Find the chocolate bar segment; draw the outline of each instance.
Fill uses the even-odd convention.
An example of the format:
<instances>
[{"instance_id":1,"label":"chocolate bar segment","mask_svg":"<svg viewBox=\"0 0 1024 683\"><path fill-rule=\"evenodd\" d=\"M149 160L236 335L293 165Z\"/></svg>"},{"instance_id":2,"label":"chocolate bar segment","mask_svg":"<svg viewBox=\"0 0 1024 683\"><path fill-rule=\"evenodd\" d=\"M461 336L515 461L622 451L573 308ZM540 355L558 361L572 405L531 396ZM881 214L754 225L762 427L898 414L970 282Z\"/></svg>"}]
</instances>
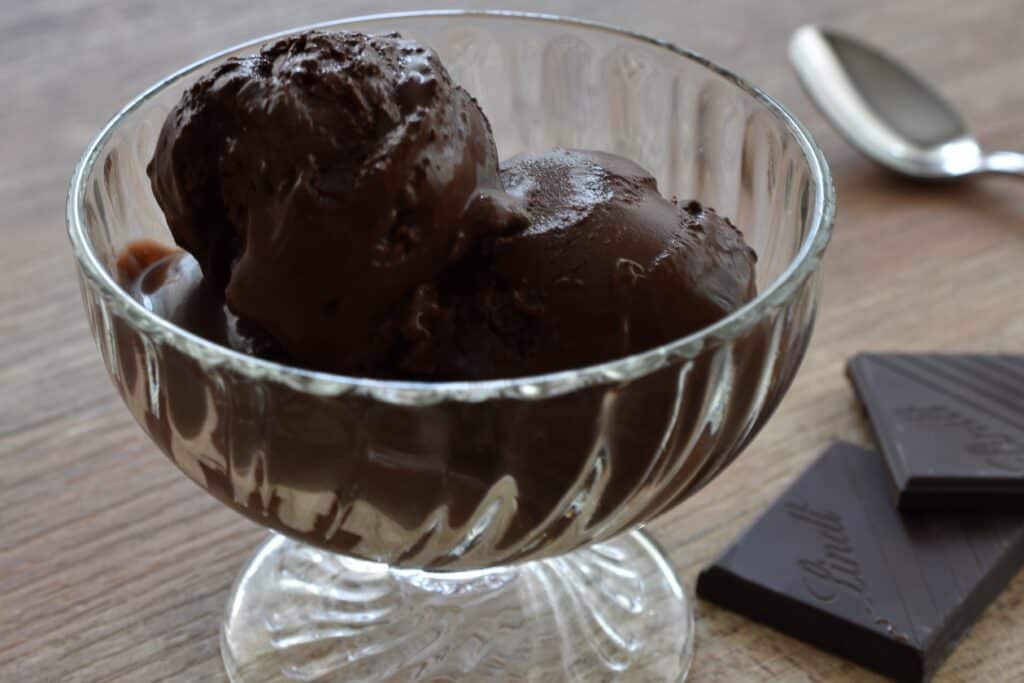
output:
<instances>
[{"instance_id":1,"label":"chocolate bar segment","mask_svg":"<svg viewBox=\"0 0 1024 683\"><path fill-rule=\"evenodd\" d=\"M873 426L892 479L900 509L962 509L1004 507L1024 507L1024 357L992 355L912 354L861 354L850 361L848 371Z\"/></svg>"},{"instance_id":2,"label":"chocolate bar segment","mask_svg":"<svg viewBox=\"0 0 1024 683\"><path fill-rule=\"evenodd\" d=\"M744 535L698 578L697 593L701 597L899 681L927 681L975 619L1024 564L1024 516L1006 512L900 515L890 502L888 477L880 454L839 442L814 463Z\"/></svg>"}]
</instances>

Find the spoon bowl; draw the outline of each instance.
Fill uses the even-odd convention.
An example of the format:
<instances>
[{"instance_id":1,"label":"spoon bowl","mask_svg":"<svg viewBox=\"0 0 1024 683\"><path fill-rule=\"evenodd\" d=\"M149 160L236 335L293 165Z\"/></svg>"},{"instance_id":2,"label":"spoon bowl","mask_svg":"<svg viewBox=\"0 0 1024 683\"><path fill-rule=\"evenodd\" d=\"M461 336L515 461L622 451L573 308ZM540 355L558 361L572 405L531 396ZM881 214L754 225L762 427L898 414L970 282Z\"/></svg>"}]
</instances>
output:
<instances>
[{"instance_id":1,"label":"spoon bowl","mask_svg":"<svg viewBox=\"0 0 1024 683\"><path fill-rule=\"evenodd\" d=\"M986 153L972 135L959 111L926 81L883 53L849 36L812 26L804 26L795 32L789 45L789 56L803 86L813 101L852 146L880 164L898 173L921 179L953 179L984 173L1000 173L1024 176L1024 154L1005 151Z\"/></svg>"}]
</instances>

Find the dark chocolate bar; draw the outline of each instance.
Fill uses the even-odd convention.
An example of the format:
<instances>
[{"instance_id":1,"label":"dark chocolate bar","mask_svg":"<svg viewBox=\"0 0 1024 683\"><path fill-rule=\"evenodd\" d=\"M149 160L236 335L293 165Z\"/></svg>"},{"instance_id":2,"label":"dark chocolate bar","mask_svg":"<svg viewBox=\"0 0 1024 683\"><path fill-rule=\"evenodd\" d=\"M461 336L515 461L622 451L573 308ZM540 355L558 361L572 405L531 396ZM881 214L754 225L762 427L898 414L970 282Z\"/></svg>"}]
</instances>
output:
<instances>
[{"instance_id":1,"label":"dark chocolate bar","mask_svg":"<svg viewBox=\"0 0 1024 683\"><path fill-rule=\"evenodd\" d=\"M696 592L703 598L900 681L927 681L971 624L1024 564L1024 516L1006 512L899 515L889 497L887 476L880 454L840 442L827 450L717 562L699 575Z\"/></svg>"},{"instance_id":2,"label":"dark chocolate bar","mask_svg":"<svg viewBox=\"0 0 1024 683\"><path fill-rule=\"evenodd\" d=\"M900 509L961 509L1024 506L1024 357L993 355L909 354L861 354L850 361L848 371L869 416L888 466Z\"/></svg>"}]
</instances>

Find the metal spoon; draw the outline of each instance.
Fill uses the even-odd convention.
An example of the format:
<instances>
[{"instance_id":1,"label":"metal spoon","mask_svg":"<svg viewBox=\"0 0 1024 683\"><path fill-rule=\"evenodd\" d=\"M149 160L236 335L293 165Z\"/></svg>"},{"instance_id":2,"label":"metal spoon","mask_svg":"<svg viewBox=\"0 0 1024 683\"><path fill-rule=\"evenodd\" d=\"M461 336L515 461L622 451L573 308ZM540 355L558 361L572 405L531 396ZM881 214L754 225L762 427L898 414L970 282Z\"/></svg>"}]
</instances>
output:
<instances>
[{"instance_id":1,"label":"metal spoon","mask_svg":"<svg viewBox=\"0 0 1024 683\"><path fill-rule=\"evenodd\" d=\"M981 173L1000 173L1024 176L1024 154L1006 151L984 153L957 110L925 81L882 53L849 37L812 26L805 26L795 32L789 45L789 56L802 84L812 99L830 121L853 146L877 162L899 173L925 179L958 178Z\"/></svg>"}]
</instances>

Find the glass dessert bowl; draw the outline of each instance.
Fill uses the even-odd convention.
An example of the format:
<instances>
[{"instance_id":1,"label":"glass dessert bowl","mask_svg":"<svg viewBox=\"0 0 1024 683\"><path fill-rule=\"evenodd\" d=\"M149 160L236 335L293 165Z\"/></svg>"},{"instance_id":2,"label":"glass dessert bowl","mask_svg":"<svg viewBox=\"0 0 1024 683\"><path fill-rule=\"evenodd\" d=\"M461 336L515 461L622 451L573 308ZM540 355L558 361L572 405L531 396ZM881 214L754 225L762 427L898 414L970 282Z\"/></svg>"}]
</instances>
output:
<instances>
[{"instance_id":1,"label":"glass dessert bowl","mask_svg":"<svg viewBox=\"0 0 1024 683\"><path fill-rule=\"evenodd\" d=\"M354 378L299 369L240 354L196 336L148 312L116 283L117 254L136 239L172 241L144 171L164 118L185 88L210 66L280 36L262 38L208 58L159 82L120 112L88 148L71 181L68 226L90 325L109 373L139 424L186 475L222 502L275 532L243 570L232 592L222 632L224 662L233 681L583 680L677 681L685 677L693 646L692 606L661 551L637 528L703 487L737 456L767 420L787 389L807 348L817 305L818 266L831 234L834 194L825 160L803 127L772 99L706 59L667 44L610 27L537 15L472 12L428 12L356 18L318 26L323 30L398 31L433 47L460 83L482 102L504 156L560 145L622 154L651 170L665 196L694 197L736 221L759 256L757 298L711 327L641 354L547 375L475 382L424 383Z\"/></svg>"}]
</instances>

